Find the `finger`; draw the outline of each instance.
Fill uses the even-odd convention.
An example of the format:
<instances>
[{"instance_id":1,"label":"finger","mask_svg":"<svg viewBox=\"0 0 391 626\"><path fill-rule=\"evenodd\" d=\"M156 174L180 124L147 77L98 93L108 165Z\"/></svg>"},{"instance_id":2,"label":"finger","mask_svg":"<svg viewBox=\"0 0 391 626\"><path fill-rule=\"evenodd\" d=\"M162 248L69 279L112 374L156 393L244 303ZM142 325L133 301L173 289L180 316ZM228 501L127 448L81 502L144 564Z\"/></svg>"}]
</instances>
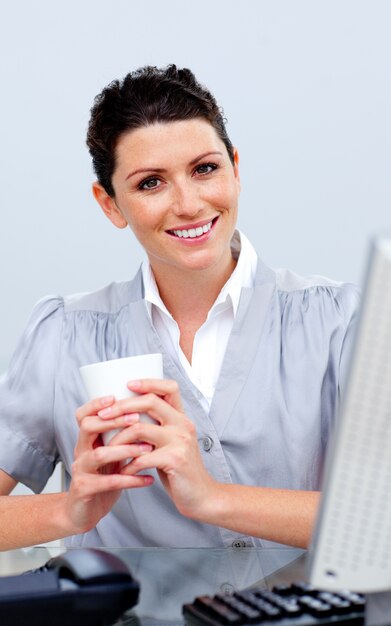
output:
<instances>
[{"instance_id":1,"label":"finger","mask_svg":"<svg viewBox=\"0 0 391 626\"><path fill-rule=\"evenodd\" d=\"M154 443L158 441L162 445L161 441L168 442L172 438L167 434L164 438L159 437L158 433L163 430L159 424L140 423L142 422L121 430L120 432L116 433L110 441L109 445L129 445L135 443L147 443L151 445L157 445Z\"/></svg>"},{"instance_id":2,"label":"finger","mask_svg":"<svg viewBox=\"0 0 391 626\"><path fill-rule=\"evenodd\" d=\"M129 389L139 394L150 393L156 394L162 397L170 404L179 411L183 411L178 381L166 379L141 379L139 380L132 380L127 383Z\"/></svg>"},{"instance_id":3,"label":"finger","mask_svg":"<svg viewBox=\"0 0 391 626\"><path fill-rule=\"evenodd\" d=\"M79 424L79 433L76 445L74 450L74 454L75 460L84 453L96 447L98 439L101 436L99 432L99 428L94 427L94 423L100 419L98 418L89 416L84 418Z\"/></svg>"},{"instance_id":4,"label":"finger","mask_svg":"<svg viewBox=\"0 0 391 626\"><path fill-rule=\"evenodd\" d=\"M115 400L114 396L110 395L110 396L101 397L93 399L89 401L77 409L76 414L76 418L79 424L80 424L83 418L87 416L97 414L99 410L103 408L111 405Z\"/></svg>"},{"instance_id":5,"label":"finger","mask_svg":"<svg viewBox=\"0 0 391 626\"><path fill-rule=\"evenodd\" d=\"M98 416L88 416L83 419L80 425L80 432L88 434L102 434L111 430L125 428L138 422L140 417L138 413L125 413L111 419L102 419Z\"/></svg>"},{"instance_id":6,"label":"finger","mask_svg":"<svg viewBox=\"0 0 391 626\"><path fill-rule=\"evenodd\" d=\"M138 421L139 417L138 414L134 414L128 415L127 414L110 421L105 421L96 416L87 416L82 419L79 426L80 429L78 438L74 453L77 459L84 451L94 449L97 445L98 438L106 432L113 430L122 429Z\"/></svg>"},{"instance_id":7,"label":"finger","mask_svg":"<svg viewBox=\"0 0 391 626\"><path fill-rule=\"evenodd\" d=\"M123 490L123 489L140 488L150 486L155 481L152 475L132 475L117 473L115 474L100 474L90 475L88 482L84 481L83 484L83 497L93 497L100 493ZM76 485L74 489L78 489Z\"/></svg>"},{"instance_id":8,"label":"finger","mask_svg":"<svg viewBox=\"0 0 391 626\"><path fill-rule=\"evenodd\" d=\"M121 473L125 473L128 475L136 475L141 471L153 469L159 469L165 471L170 471L173 467L178 468L188 462L187 454L184 449L179 449L172 446L168 447L156 448L148 454L133 459L132 462L126 465L121 469Z\"/></svg>"},{"instance_id":9,"label":"finger","mask_svg":"<svg viewBox=\"0 0 391 626\"><path fill-rule=\"evenodd\" d=\"M147 441L143 438L140 438L137 434L132 431L133 426L123 428L110 431L111 435L109 441L105 441L105 445L115 446L116 445L128 445L134 443L141 443ZM154 426L160 428L160 426L154 421Z\"/></svg>"},{"instance_id":10,"label":"finger","mask_svg":"<svg viewBox=\"0 0 391 626\"><path fill-rule=\"evenodd\" d=\"M190 446L196 441L196 430L194 424L185 417L180 426L163 426L140 422L128 428L122 430L116 434L110 442L116 445L123 445L143 442L150 444L155 448L166 446L170 444L174 444L180 446Z\"/></svg>"},{"instance_id":11,"label":"finger","mask_svg":"<svg viewBox=\"0 0 391 626\"><path fill-rule=\"evenodd\" d=\"M160 424L173 424L180 423L184 417L183 412L176 409L164 399L154 393L145 393L147 394L135 396L118 401L98 412L98 416L104 419L113 419L123 414L137 412L138 414L145 413Z\"/></svg>"},{"instance_id":12,"label":"finger","mask_svg":"<svg viewBox=\"0 0 391 626\"><path fill-rule=\"evenodd\" d=\"M130 458L137 458L142 455L152 451L153 447L149 444L143 442L139 443L117 446L100 446L80 457L75 463L75 468L77 471L89 474L97 473L102 467L112 463L116 463L127 460Z\"/></svg>"}]
</instances>

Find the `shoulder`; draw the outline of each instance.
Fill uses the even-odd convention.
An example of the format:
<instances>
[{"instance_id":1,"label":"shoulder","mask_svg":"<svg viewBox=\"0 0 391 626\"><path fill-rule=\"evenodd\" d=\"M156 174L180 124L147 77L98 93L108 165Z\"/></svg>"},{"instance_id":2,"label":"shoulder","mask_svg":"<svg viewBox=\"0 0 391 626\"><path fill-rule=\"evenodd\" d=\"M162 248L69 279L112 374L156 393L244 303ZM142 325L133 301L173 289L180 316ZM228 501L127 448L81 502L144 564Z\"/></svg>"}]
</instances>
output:
<instances>
[{"instance_id":1,"label":"shoulder","mask_svg":"<svg viewBox=\"0 0 391 626\"><path fill-rule=\"evenodd\" d=\"M143 295L143 284L140 270L136 275L133 280L121 282L113 282L93 292L72 294L64 297L64 310L65 314L80 312L92 312L106 314L117 314L126 306L131 302L142 299Z\"/></svg>"},{"instance_id":2,"label":"shoulder","mask_svg":"<svg viewBox=\"0 0 391 626\"><path fill-rule=\"evenodd\" d=\"M360 289L356 284L348 282L337 281L321 275L316 275L302 276L290 270L281 268L275 269L276 283L277 290L282 294L294 294L322 296L326 298L338 299L342 302L345 301L357 305L360 299Z\"/></svg>"},{"instance_id":3,"label":"shoulder","mask_svg":"<svg viewBox=\"0 0 391 626\"><path fill-rule=\"evenodd\" d=\"M51 333L58 336L64 324L66 325L78 314L87 319L101 315L112 316L117 314L131 302L142 298L143 286L140 271L131 282L114 282L94 292L74 294L68 295L64 297L59 295L49 295L41 299L34 305L23 334L24 341L28 337Z\"/></svg>"},{"instance_id":4,"label":"shoulder","mask_svg":"<svg viewBox=\"0 0 391 626\"><path fill-rule=\"evenodd\" d=\"M64 311L64 298L57 295L48 295L36 302L30 315L25 332L28 334L36 331L45 321L47 325L53 326L60 324L62 320Z\"/></svg>"},{"instance_id":5,"label":"shoulder","mask_svg":"<svg viewBox=\"0 0 391 626\"><path fill-rule=\"evenodd\" d=\"M274 270L276 281L276 287L282 306L292 309L298 309L319 314L341 318L349 321L356 313L360 303L360 290L358 286L352 283L336 281L324 276L319 275L301 276L289 270L279 268Z\"/></svg>"}]
</instances>

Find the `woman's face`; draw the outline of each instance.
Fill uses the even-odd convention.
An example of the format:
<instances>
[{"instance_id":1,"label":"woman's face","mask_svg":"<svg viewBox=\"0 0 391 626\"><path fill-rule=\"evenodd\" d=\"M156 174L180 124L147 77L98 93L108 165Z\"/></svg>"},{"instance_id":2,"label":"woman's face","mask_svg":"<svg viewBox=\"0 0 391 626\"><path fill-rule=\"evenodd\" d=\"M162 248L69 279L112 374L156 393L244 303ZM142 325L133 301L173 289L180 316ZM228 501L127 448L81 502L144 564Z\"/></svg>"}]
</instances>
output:
<instances>
[{"instance_id":1,"label":"woman's face","mask_svg":"<svg viewBox=\"0 0 391 626\"><path fill-rule=\"evenodd\" d=\"M164 278L165 272L214 269L225 273L228 266L232 264L230 242L236 225L239 190L238 157L235 151L235 166L231 163L225 146L212 126L205 120L197 118L190 120L156 124L130 131L121 137L116 147L116 166L112 180L116 198L110 198L97 183L94 187L94 194L111 221L120 228L129 225L146 252L156 277Z\"/></svg>"}]
</instances>

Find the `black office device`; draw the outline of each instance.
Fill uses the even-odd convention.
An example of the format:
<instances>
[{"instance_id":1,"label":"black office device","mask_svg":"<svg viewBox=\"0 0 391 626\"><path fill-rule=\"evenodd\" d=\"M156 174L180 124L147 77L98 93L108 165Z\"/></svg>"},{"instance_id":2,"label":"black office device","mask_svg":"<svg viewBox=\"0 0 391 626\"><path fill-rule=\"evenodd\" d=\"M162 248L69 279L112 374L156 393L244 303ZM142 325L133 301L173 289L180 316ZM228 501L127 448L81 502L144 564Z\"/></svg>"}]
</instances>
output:
<instances>
[{"instance_id":1,"label":"black office device","mask_svg":"<svg viewBox=\"0 0 391 626\"><path fill-rule=\"evenodd\" d=\"M232 594L217 594L213 597L207 595L197 597L193 603L184 605L183 612L186 622L193 626L248 626L258 624L262 626L307 626L322 626L326 624L332 624L336 626L362 626L364 622L364 614L365 600L363 595L347 591L331 592L322 591L305 582L298 582L290 585L285 584L277 585L270 590L263 587L254 587Z\"/></svg>"},{"instance_id":2,"label":"black office device","mask_svg":"<svg viewBox=\"0 0 391 626\"><path fill-rule=\"evenodd\" d=\"M15 576L0 577L0 626L110 626L126 611L137 603L139 594L139 584L133 577L124 562L116 556L103 550L95 549L78 549L69 551L50 560L41 568Z\"/></svg>"}]
</instances>

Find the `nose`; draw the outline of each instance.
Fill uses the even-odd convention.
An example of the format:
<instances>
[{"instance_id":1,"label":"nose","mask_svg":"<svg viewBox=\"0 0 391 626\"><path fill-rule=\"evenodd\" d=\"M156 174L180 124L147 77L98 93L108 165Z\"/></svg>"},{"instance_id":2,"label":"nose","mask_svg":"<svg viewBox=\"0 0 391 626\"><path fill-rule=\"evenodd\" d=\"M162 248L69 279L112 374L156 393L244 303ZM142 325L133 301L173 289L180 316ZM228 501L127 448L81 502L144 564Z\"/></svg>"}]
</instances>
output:
<instances>
[{"instance_id":1,"label":"nose","mask_svg":"<svg viewBox=\"0 0 391 626\"><path fill-rule=\"evenodd\" d=\"M195 216L202 211L203 204L204 204L195 185L188 180L184 181L176 182L173 188L172 205L172 211L178 216L194 217Z\"/></svg>"}]
</instances>

